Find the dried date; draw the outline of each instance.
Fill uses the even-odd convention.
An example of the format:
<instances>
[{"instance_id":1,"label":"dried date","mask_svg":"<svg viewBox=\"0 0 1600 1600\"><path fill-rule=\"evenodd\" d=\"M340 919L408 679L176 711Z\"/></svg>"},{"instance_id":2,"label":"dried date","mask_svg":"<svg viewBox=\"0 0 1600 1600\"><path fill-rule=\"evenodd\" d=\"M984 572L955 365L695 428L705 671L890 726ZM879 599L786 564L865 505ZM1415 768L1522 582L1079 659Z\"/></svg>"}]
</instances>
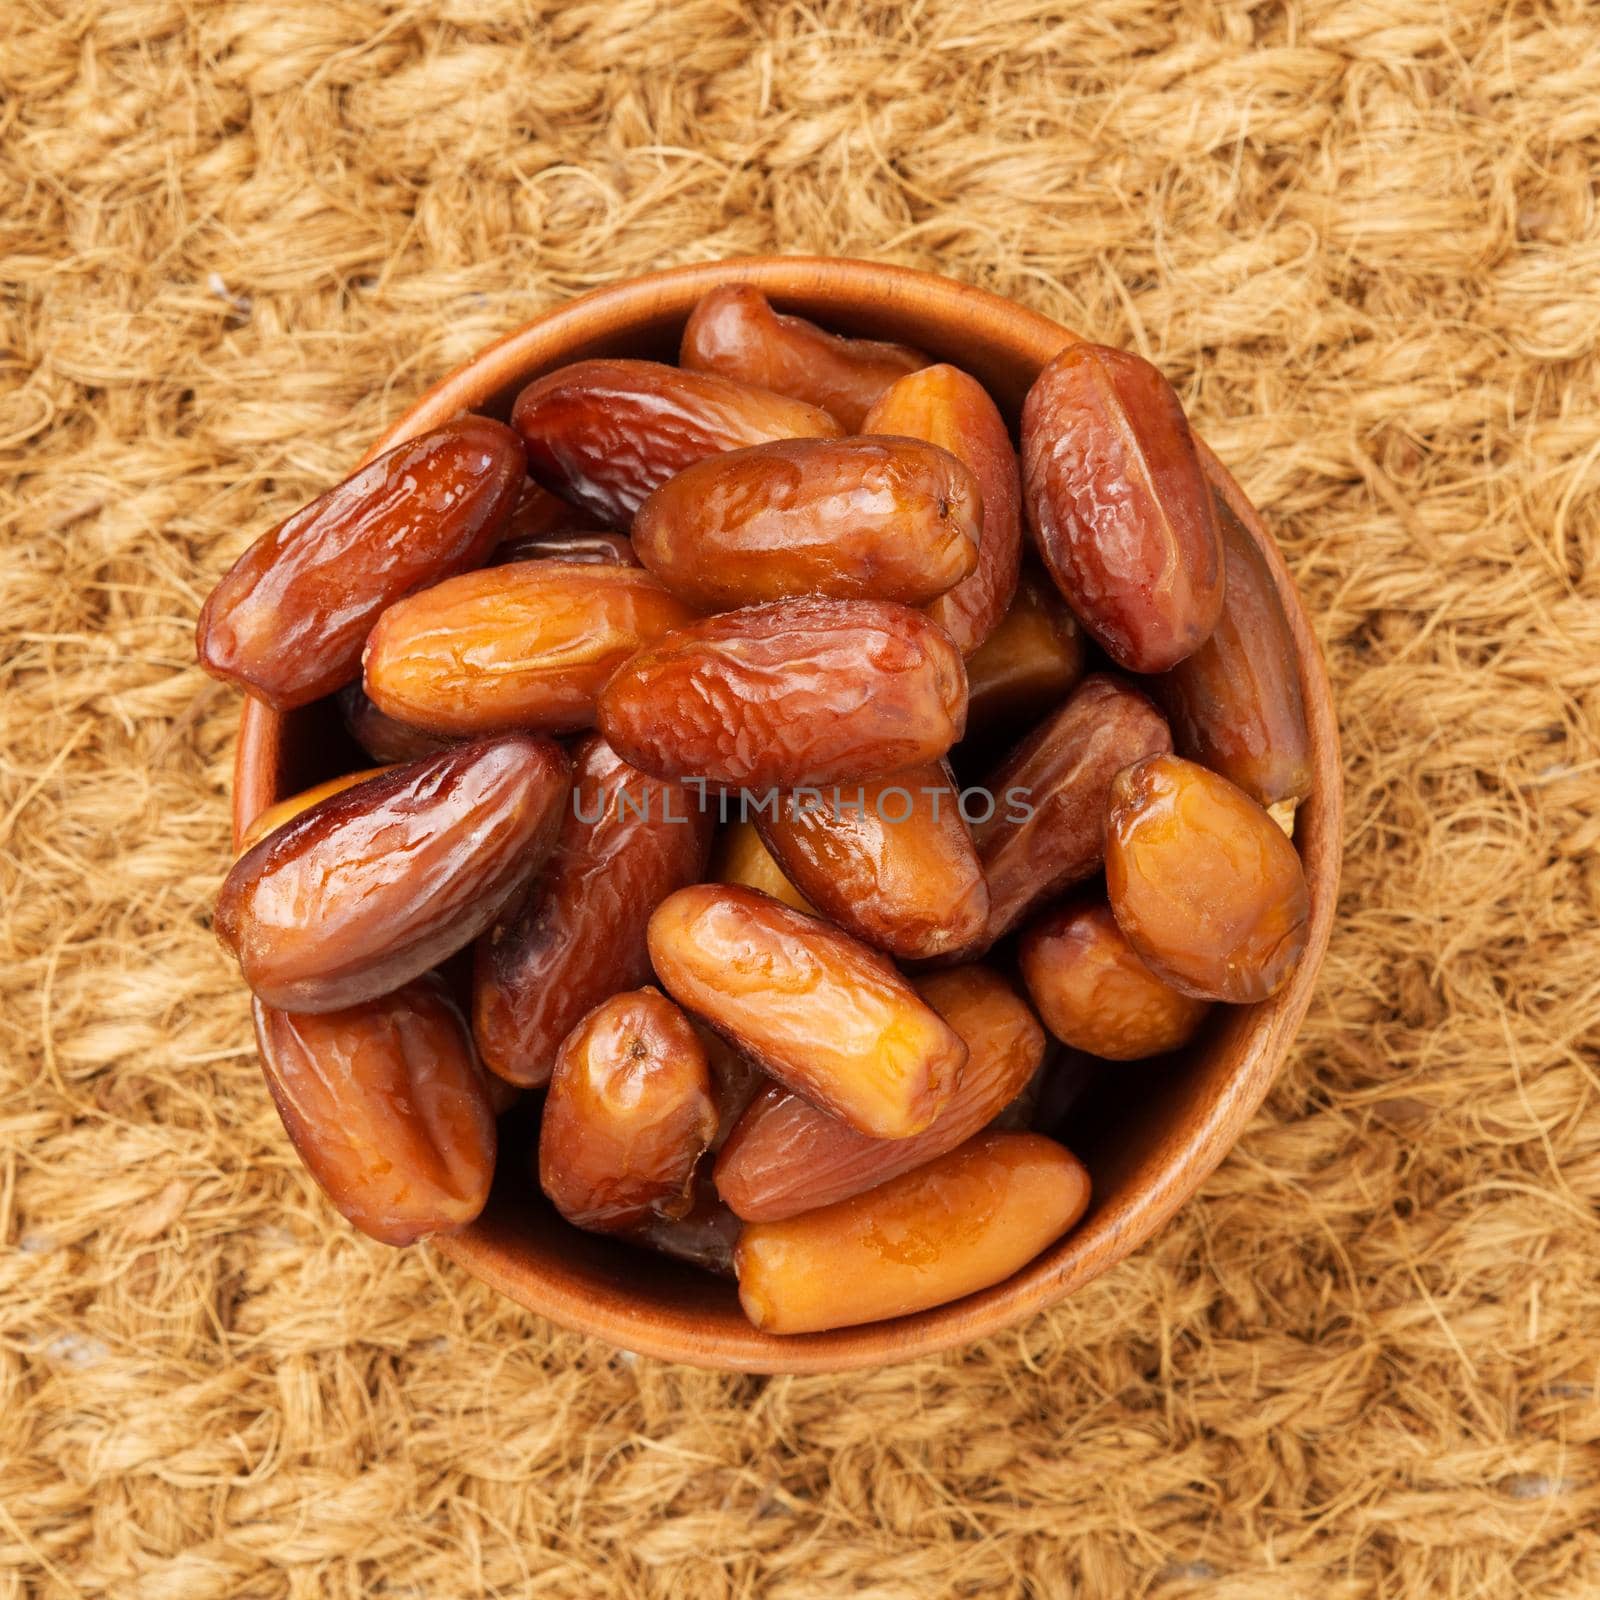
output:
<instances>
[{"instance_id":1,"label":"dried date","mask_svg":"<svg viewBox=\"0 0 1600 1600\"><path fill-rule=\"evenodd\" d=\"M511 424L522 436L531 473L543 486L594 514L608 527L625 531L645 498L676 473L709 456L775 439L836 436L842 431L833 417L816 407L715 374L687 371L647 360L587 360L560 368L526 386L515 401Z\"/></svg>"},{"instance_id":2,"label":"dried date","mask_svg":"<svg viewBox=\"0 0 1600 1600\"><path fill-rule=\"evenodd\" d=\"M996 805L989 817L972 826L990 892L989 940L996 940L1012 929L1031 908L1098 871L1103 859L1107 805L1113 777L1126 765L1170 748L1170 735L1162 716L1144 695L1109 675L1096 674L1086 678L1068 701L1001 762L985 784Z\"/></svg>"},{"instance_id":3,"label":"dried date","mask_svg":"<svg viewBox=\"0 0 1600 1600\"><path fill-rule=\"evenodd\" d=\"M254 992L270 1006L297 1012L324 1012L355 1005L398 988L474 940L542 861L553 843L570 782L567 759L551 740L516 734L452 749L368 780L302 812L241 856L223 882L213 926Z\"/></svg>"},{"instance_id":4,"label":"dried date","mask_svg":"<svg viewBox=\"0 0 1600 1600\"><path fill-rule=\"evenodd\" d=\"M563 1041L557 1056L542 1115L539 1151L540 1185L560 1213L576 1226L602 1232L623 1232L653 1217L679 1217L689 1210L695 1167L718 1127L705 1052L687 1016L656 989L645 988L611 997L592 1010Z\"/></svg>"},{"instance_id":5,"label":"dried date","mask_svg":"<svg viewBox=\"0 0 1600 1600\"><path fill-rule=\"evenodd\" d=\"M204 669L284 711L332 693L356 673L366 636L384 609L406 595L483 561L507 527L524 472L516 435L499 422L467 415L393 448L259 538L215 587L201 611L196 634L197 655Z\"/></svg>"},{"instance_id":6,"label":"dried date","mask_svg":"<svg viewBox=\"0 0 1600 1600\"><path fill-rule=\"evenodd\" d=\"M592 725L599 693L616 669L642 646L689 622L694 615L643 569L553 561L525 561L462 575L390 607L374 628L365 650L365 691L374 704L392 718L442 735L470 736L516 728L569 733Z\"/></svg>"},{"instance_id":7,"label":"dried date","mask_svg":"<svg viewBox=\"0 0 1600 1600\"><path fill-rule=\"evenodd\" d=\"M354 741L374 760L387 764L407 762L448 749L455 741L410 726L386 715L368 698L358 676L338 692L337 703L344 725Z\"/></svg>"},{"instance_id":8,"label":"dried date","mask_svg":"<svg viewBox=\"0 0 1600 1600\"><path fill-rule=\"evenodd\" d=\"M710 292L698 302L685 328L680 347L680 364L686 369L716 373L815 405L832 414L848 430L860 429L868 409L894 380L927 364L927 356L902 344L836 336L804 318L775 312L762 292L749 285L724 285Z\"/></svg>"},{"instance_id":9,"label":"dried date","mask_svg":"<svg viewBox=\"0 0 1600 1600\"><path fill-rule=\"evenodd\" d=\"M965 658L971 658L1007 612L1016 589L1021 561L1021 487L1019 465L1005 422L989 395L976 380L953 366L942 364L902 377L876 402L862 424L864 433L904 436L926 440L952 453L971 470L978 484L982 509L982 537L976 566L970 574L927 606L928 614L948 632Z\"/></svg>"},{"instance_id":10,"label":"dried date","mask_svg":"<svg viewBox=\"0 0 1600 1600\"><path fill-rule=\"evenodd\" d=\"M1218 624L1205 643L1166 674L1155 691L1168 712L1177 751L1226 777L1267 808L1306 798L1312 786L1309 736L1292 634L1265 556L1221 495L1216 496L1227 570L1225 600Z\"/></svg>"},{"instance_id":11,"label":"dried date","mask_svg":"<svg viewBox=\"0 0 1600 1600\"><path fill-rule=\"evenodd\" d=\"M1005 728L1033 722L1058 705L1082 677L1086 652L1082 628L1048 578L1030 567L1022 572L1009 611L967 661L969 688L969 724L975 729Z\"/></svg>"},{"instance_id":12,"label":"dried date","mask_svg":"<svg viewBox=\"0 0 1600 1600\"><path fill-rule=\"evenodd\" d=\"M355 771L336 777L270 805L257 816L243 832L235 852L236 859L300 813L330 797L389 770L388 765Z\"/></svg>"},{"instance_id":13,"label":"dried date","mask_svg":"<svg viewBox=\"0 0 1600 1600\"><path fill-rule=\"evenodd\" d=\"M924 604L960 583L978 564L984 512L977 480L956 456L922 440L860 438L780 440L714 456L687 468L650 495L633 521L632 542L639 559L673 594L704 612L806 595Z\"/></svg>"},{"instance_id":14,"label":"dried date","mask_svg":"<svg viewBox=\"0 0 1600 1600\"><path fill-rule=\"evenodd\" d=\"M1144 963L1179 991L1199 998L1241 1003L1265 1000L1289 982L1308 938L1309 894L1299 856L1268 811L1223 777L1180 757L1165 755L1142 761L1117 775L1111 789L1105 861L1108 896L1119 927Z\"/></svg>"},{"instance_id":15,"label":"dried date","mask_svg":"<svg viewBox=\"0 0 1600 1600\"><path fill-rule=\"evenodd\" d=\"M965 727L966 679L961 657L947 635L920 612L886 601L789 600L704 619L641 651L616 674L600 697L599 726L616 748L641 769L665 777L698 777L718 784L790 787L870 777L941 758Z\"/></svg>"},{"instance_id":16,"label":"dried date","mask_svg":"<svg viewBox=\"0 0 1600 1600\"><path fill-rule=\"evenodd\" d=\"M983 941L990 903L985 877L948 767L932 762L850 787L791 791L756 820L761 838L784 875L820 912L849 933L900 960L952 959Z\"/></svg>"},{"instance_id":17,"label":"dried date","mask_svg":"<svg viewBox=\"0 0 1600 1600\"><path fill-rule=\"evenodd\" d=\"M660 904L649 924L649 952L656 974L672 996L707 1022L756 1065L866 1134L893 1140L919 1133L934 1119L958 1083L968 1050L958 1034L923 1001L885 958L817 919L803 915L758 892L731 886L702 884L680 890Z\"/></svg>"},{"instance_id":18,"label":"dried date","mask_svg":"<svg viewBox=\"0 0 1600 1600\"><path fill-rule=\"evenodd\" d=\"M496 1074L525 1087L547 1082L562 1039L586 1012L610 995L645 983L650 976L645 925L661 899L701 875L708 855L713 821L686 787L650 778L626 764L600 736L589 736L575 750L572 798L548 867L521 904L512 908L477 944L474 975L474 1033L483 1059Z\"/></svg>"},{"instance_id":19,"label":"dried date","mask_svg":"<svg viewBox=\"0 0 1600 1600\"><path fill-rule=\"evenodd\" d=\"M1019 964L1030 996L1049 1030L1066 1045L1103 1059L1131 1062L1177 1049L1194 1037L1209 1008L1205 1002L1179 992L1153 973L1132 949L1107 905L1097 898L1083 898L1050 911L1027 927L1018 945Z\"/></svg>"},{"instance_id":20,"label":"dried date","mask_svg":"<svg viewBox=\"0 0 1600 1600\"><path fill-rule=\"evenodd\" d=\"M1060 590L1084 624L1118 665L1150 674L1172 667L1205 641L1221 613L1224 579L1222 549L1212 499L1180 400L1159 369L1134 354L1094 344L1070 344L1046 366L1026 398L1021 419L1025 496L1037 547Z\"/></svg>"}]
</instances>

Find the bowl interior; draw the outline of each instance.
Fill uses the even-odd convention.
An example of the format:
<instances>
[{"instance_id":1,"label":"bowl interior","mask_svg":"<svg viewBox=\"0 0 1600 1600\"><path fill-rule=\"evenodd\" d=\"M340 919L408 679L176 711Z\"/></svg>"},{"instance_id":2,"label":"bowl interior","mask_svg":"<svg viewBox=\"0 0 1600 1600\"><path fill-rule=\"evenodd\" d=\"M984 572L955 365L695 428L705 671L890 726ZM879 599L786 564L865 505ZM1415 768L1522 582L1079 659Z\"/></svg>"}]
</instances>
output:
<instances>
[{"instance_id":1,"label":"bowl interior","mask_svg":"<svg viewBox=\"0 0 1600 1600\"><path fill-rule=\"evenodd\" d=\"M745 1321L732 1286L639 1249L572 1229L545 1202L534 1176L535 1119L520 1107L503 1120L500 1164L490 1205L476 1225L436 1246L477 1276L531 1309L631 1350L709 1367L766 1372L835 1370L881 1364L959 1345L1051 1304L1132 1251L1162 1224L1224 1156L1262 1099L1304 1013L1327 945L1337 884L1341 807L1337 738L1325 670L1306 617L1273 541L1226 471L1204 450L1208 472L1267 555L1294 631L1317 776L1317 791L1300 809L1295 833L1312 893L1307 955L1289 986L1269 1002L1246 1008L1218 1008L1207 1030L1186 1051L1157 1063L1102 1066L1069 1112L1063 1137L1091 1170L1095 1197L1075 1231L1005 1283L944 1307L894 1321L789 1339L762 1334ZM1015 432L1021 400L1042 365L1075 335L1037 314L979 290L927 274L869 263L774 257L676 269L596 292L555 310L486 349L431 390L372 448L371 456L468 408L504 417L523 383L567 361L602 355L673 359L683 323L699 296L721 282L752 281L781 309L810 316L841 332L906 341L972 372L991 390ZM235 836L267 805L329 775L369 763L346 739L327 701L286 716L247 700L236 762Z\"/></svg>"}]
</instances>

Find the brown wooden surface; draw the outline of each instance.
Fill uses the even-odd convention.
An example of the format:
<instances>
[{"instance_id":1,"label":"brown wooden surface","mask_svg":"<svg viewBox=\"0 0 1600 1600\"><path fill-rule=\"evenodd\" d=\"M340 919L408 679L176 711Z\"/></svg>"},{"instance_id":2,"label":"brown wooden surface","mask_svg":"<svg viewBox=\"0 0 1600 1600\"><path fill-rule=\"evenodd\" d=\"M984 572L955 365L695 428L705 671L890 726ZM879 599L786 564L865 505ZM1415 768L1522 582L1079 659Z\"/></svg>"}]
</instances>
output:
<instances>
[{"instance_id":1,"label":"brown wooden surface","mask_svg":"<svg viewBox=\"0 0 1600 1600\"><path fill-rule=\"evenodd\" d=\"M1296 837L1311 889L1312 913L1307 953L1290 986L1265 1005L1220 1012L1214 1023L1171 1067L1150 1074L1138 1096L1105 1108L1093 1097L1072 1139L1092 1172L1096 1191L1087 1216L1074 1232L1005 1283L953 1304L892 1322L788 1339L762 1334L746 1323L731 1287L566 1226L546 1205L524 1163L504 1159L491 1207L475 1226L437 1246L469 1271L532 1310L628 1349L702 1366L761 1372L831 1371L885 1364L953 1347L1007 1326L1065 1296L1135 1250L1163 1224L1225 1156L1266 1093L1307 1008L1328 942L1336 899L1342 826L1341 767L1331 693L1313 633L1275 544L1225 468L1205 450L1207 470L1267 555L1294 632L1312 740L1317 790L1298 812ZM700 295L720 282L755 282L781 309L811 316L838 330L906 341L969 370L987 385L1014 427L1021 398L1042 364L1075 335L1048 319L983 291L932 275L868 262L789 257L752 259L675 269L591 293L556 309L497 341L426 393L373 447L367 458L468 408L504 415L521 385L558 364L595 355L639 355L671 359L683 321ZM234 836L276 798L330 773L318 707L286 717L248 700L240 725L234 799Z\"/></svg>"}]
</instances>

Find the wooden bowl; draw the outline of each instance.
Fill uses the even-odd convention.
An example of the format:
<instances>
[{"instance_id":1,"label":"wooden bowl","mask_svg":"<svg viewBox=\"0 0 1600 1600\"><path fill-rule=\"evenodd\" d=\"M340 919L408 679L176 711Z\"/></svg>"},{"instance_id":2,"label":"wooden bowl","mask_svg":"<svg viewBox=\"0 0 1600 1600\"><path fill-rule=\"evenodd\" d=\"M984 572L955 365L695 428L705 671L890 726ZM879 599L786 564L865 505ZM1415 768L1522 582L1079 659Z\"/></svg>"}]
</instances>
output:
<instances>
[{"instance_id":1,"label":"wooden bowl","mask_svg":"<svg viewBox=\"0 0 1600 1600\"><path fill-rule=\"evenodd\" d=\"M1205 450L1206 469L1267 556L1293 630L1312 743L1317 787L1298 813L1296 836L1310 886L1311 914L1307 951L1290 985L1270 1001L1248 1008L1218 1007L1210 1029L1177 1059L1156 1065L1108 1065L1073 1111L1069 1141L1093 1173L1094 1201L1077 1229L1010 1279L958 1302L888 1322L787 1339L759 1332L745 1320L732 1285L565 1224L544 1200L533 1174L531 1129L504 1141L493 1197L481 1220L460 1234L436 1240L438 1250L493 1287L555 1322L636 1352L705 1367L771 1373L842 1370L891 1363L963 1345L1053 1304L1135 1251L1185 1202L1228 1152L1261 1102L1305 1013L1329 939L1339 872L1342 807L1340 758L1329 684L1313 632L1273 540L1226 470ZM909 342L981 379L1015 428L1021 401L1040 368L1075 335L1045 317L984 291L922 272L861 261L788 257L741 260L668 270L594 292L553 310L483 350L426 393L373 447L368 458L469 408L505 418L516 394L530 379L573 360L607 355L674 359L682 326L698 298L720 283L754 283L782 310L804 314L840 332ZM269 804L335 772L361 765L326 701L285 716L247 699L237 749L234 802L235 836Z\"/></svg>"}]
</instances>

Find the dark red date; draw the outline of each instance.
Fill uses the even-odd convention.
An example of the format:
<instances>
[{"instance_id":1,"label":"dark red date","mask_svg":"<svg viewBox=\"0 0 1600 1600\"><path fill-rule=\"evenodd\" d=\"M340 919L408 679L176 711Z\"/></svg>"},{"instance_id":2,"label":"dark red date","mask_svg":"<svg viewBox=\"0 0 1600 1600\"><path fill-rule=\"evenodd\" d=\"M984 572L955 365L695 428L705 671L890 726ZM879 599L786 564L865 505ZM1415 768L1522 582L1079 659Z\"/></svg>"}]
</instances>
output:
<instances>
[{"instance_id":1,"label":"dark red date","mask_svg":"<svg viewBox=\"0 0 1600 1600\"><path fill-rule=\"evenodd\" d=\"M471 942L491 923L504 903L542 863L554 842L570 785L567 759L553 742L529 735L512 735L452 749L375 777L306 809L239 858L222 884L213 928L254 992L270 1006L296 1012L326 1012L355 1005L398 988Z\"/></svg>"},{"instance_id":2,"label":"dark red date","mask_svg":"<svg viewBox=\"0 0 1600 1600\"><path fill-rule=\"evenodd\" d=\"M902 344L837 336L801 317L776 313L760 290L748 285L724 285L703 296L690 317L681 341L680 362L685 369L714 372L810 403L832 414L846 429L861 429L868 409L896 378L926 365L926 355Z\"/></svg>"},{"instance_id":3,"label":"dark red date","mask_svg":"<svg viewBox=\"0 0 1600 1600\"><path fill-rule=\"evenodd\" d=\"M356 674L366 636L383 611L399 598L485 560L509 522L524 471L515 433L491 419L468 415L397 446L291 516L253 544L214 589L201 612L196 633L197 655L204 669L284 711L332 693Z\"/></svg>"},{"instance_id":4,"label":"dark red date","mask_svg":"<svg viewBox=\"0 0 1600 1600\"><path fill-rule=\"evenodd\" d=\"M1000 764L984 785L995 800L995 812L972 828L991 894L988 938L995 941L1016 925L1029 909L1098 871L1103 859L1107 806L1113 778L1122 768L1149 755L1170 750L1170 735L1162 716L1145 696L1109 675L1095 674L1086 679L1068 701Z\"/></svg>"},{"instance_id":5,"label":"dark red date","mask_svg":"<svg viewBox=\"0 0 1600 1600\"><path fill-rule=\"evenodd\" d=\"M643 500L675 474L709 456L779 438L836 436L842 431L833 417L813 406L715 374L686 371L651 361L589 360L566 366L528 385L517 398L511 421L525 443L529 468L540 484L593 513L612 529L626 530Z\"/></svg>"},{"instance_id":6,"label":"dark red date","mask_svg":"<svg viewBox=\"0 0 1600 1600\"><path fill-rule=\"evenodd\" d=\"M791 787L870 777L941 758L965 727L966 681L962 659L947 635L919 611L884 601L788 600L704 619L641 651L618 671L601 696L598 722L609 740L632 764L663 777L696 777L727 785Z\"/></svg>"},{"instance_id":7,"label":"dark red date","mask_svg":"<svg viewBox=\"0 0 1600 1600\"><path fill-rule=\"evenodd\" d=\"M1268 808L1307 797L1312 785L1309 737L1292 635L1267 562L1255 542L1220 495L1216 495L1226 566L1226 593L1221 617L1207 641L1164 676L1156 691L1168 711L1177 751L1223 775Z\"/></svg>"},{"instance_id":8,"label":"dark red date","mask_svg":"<svg viewBox=\"0 0 1600 1600\"><path fill-rule=\"evenodd\" d=\"M483 1059L496 1074L525 1087L547 1082L562 1039L586 1012L610 995L645 983L651 975L645 939L649 917L661 899L701 875L709 852L713 819L687 787L650 778L625 763L600 736L590 736L576 748L572 797L549 866L525 900L479 941L475 955L474 1032Z\"/></svg>"},{"instance_id":9,"label":"dark red date","mask_svg":"<svg viewBox=\"0 0 1600 1600\"><path fill-rule=\"evenodd\" d=\"M1038 548L1053 578L1083 623L1118 665L1151 674L1173 666L1206 641L1221 612L1224 579L1221 543L1211 496L1180 400L1159 369L1130 352L1080 342L1068 346L1047 365L1026 398L1021 422L1026 503Z\"/></svg>"}]
</instances>

